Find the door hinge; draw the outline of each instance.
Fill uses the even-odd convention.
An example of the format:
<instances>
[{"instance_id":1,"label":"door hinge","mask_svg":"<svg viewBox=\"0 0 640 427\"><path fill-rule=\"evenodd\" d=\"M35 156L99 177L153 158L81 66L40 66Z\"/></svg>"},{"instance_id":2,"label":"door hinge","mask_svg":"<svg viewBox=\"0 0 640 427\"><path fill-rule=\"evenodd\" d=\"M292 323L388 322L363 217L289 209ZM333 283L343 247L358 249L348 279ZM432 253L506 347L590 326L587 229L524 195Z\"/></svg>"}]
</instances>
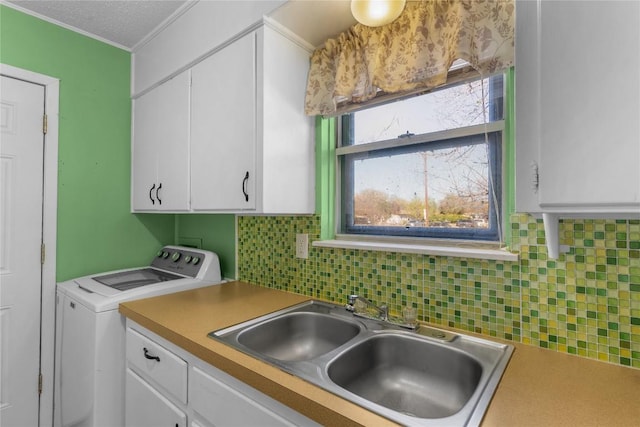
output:
<instances>
[{"instance_id":1,"label":"door hinge","mask_svg":"<svg viewBox=\"0 0 640 427\"><path fill-rule=\"evenodd\" d=\"M40 372L38 379L38 394L40 395L42 394L43 380L42 374Z\"/></svg>"},{"instance_id":2,"label":"door hinge","mask_svg":"<svg viewBox=\"0 0 640 427\"><path fill-rule=\"evenodd\" d=\"M537 193L539 189L539 168L537 163L535 162L531 162L530 166L531 170L531 189L532 189L534 193Z\"/></svg>"},{"instance_id":3,"label":"door hinge","mask_svg":"<svg viewBox=\"0 0 640 427\"><path fill-rule=\"evenodd\" d=\"M48 129L48 117L45 113L45 115L43 115L43 134L45 134L46 136Z\"/></svg>"},{"instance_id":4,"label":"door hinge","mask_svg":"<svg viewBox=\"0 0 640 427\"><path fill-rule=\"evenodd\" d=\"M45 261L46 252L46 248L44 243L42 243L41 246L41 265L44 265Z\"/></svg>"}]
</instances>

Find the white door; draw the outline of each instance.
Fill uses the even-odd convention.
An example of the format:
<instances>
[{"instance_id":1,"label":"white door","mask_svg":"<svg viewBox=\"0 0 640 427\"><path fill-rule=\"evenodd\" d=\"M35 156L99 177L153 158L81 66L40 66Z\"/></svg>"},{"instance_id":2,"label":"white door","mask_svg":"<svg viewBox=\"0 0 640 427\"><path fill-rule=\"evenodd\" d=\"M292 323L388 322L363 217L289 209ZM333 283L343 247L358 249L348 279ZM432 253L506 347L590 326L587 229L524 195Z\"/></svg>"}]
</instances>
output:
<instances>
[{"instance_id":1,"label":"white door","mask_svg":"<svg viewBox=\"0 0 640 427\"><path fill-rule=\"evenodd\" d=\"M38 380L40 371L41 285L42 269L41 265L44 142L43 123L45 99L45 90L43 86L3 76L1 83L1 132L0 205L0 425L5 426L38 426L39 402Z\"/></svg>"}]
</instances>

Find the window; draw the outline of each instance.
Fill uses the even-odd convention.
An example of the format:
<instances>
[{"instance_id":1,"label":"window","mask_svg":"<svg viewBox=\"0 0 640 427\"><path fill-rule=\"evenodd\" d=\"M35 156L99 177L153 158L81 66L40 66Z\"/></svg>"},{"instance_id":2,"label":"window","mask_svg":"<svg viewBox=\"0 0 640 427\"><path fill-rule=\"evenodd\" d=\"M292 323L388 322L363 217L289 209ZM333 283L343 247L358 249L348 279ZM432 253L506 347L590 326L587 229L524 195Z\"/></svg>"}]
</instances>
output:
<instances>
[{"instance_id":1,"label":"window","mask_svg":"<svg viewBox=\"0 0 640 427\"><path fill-rule=\"evenodd\" d=\"M483 79L477 79L416 96L409 97L342 116L340 120L340 145L336 150L340 172L340 208L339 229L341 234L438 238L501 241L502 177L502 156L504 121L504 75L498 75Z\"/></svg>"}]
</instances>

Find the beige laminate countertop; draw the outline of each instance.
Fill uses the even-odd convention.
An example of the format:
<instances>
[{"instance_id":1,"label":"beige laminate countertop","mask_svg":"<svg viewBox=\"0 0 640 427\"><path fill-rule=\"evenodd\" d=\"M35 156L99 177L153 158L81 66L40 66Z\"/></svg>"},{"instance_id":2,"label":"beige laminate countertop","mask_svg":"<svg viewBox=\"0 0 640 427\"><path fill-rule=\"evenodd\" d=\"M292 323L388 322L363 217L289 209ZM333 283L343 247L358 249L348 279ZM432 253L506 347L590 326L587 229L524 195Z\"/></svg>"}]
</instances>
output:
<instances>
[{"instance_id":1,"label":"beige laminate countertop","mask_svg":"<svg viewBox=\"0 0 640 427\"><path fill-rule=\"evenodd\" d=\"M356 425L375 426L394 425L390 421L263 362L207 337L209 332L236 324L311 299L303 296L251 285L241 282L230 283L124 303L119 306L122 314L200 358L324 425ZM640 426L640 370L608 364L539 348L510 342L516 348L482 422L482 426Z\"/></svg>"}]
</instances>

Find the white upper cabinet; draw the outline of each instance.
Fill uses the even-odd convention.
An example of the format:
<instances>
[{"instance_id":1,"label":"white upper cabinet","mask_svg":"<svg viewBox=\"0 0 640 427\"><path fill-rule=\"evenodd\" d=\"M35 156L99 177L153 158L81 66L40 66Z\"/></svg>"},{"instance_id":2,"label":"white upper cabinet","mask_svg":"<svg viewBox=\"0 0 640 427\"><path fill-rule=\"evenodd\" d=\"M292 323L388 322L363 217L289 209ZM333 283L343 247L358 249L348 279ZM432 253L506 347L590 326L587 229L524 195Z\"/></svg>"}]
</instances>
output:
<instances>
[{"instance_id":1,"label":"white upper cabinet","mask_svg":"<svg viewBox=\"0 0 640 427\"><path fill-rule=\"evenodd\" d=\"M179 15L174 17L148 39L134 47L132 54L132 95L137 96L170 76L188 68L210 54L211 50L227 42L243 31L260 21L263 17L287 2L283 0L260 0L258 1L197 1L187 2L180 10Z\"/></svg>"},{"instance_id":2,"label":"white upper cabinet","mask_svg":"<svg viewBox=\"0 0 640 427\"><path fill-rule=\"evenodd\" d=\"M517 1L516 77L516 178L517 184L516 207L518 211L559 215L588 215L636 216L640 209L640 2Z\"/></svg>"},{"instance_id":3,"label":"white upper cabinet","mask_svg":"<svg viewBox=\"0 0 640 427\"><path fill-rule=\"evenodd\" d=\"M133 106L132 182L132 211L185 211L189 209L189 137L190 71L185 71L134 101Z\"/></svg>"},{"instance_id":4,"label":"white upper cabinet","mask_svg":"<svg viewBox=\"0 0 640 427\"><path fill-rule=\"evenodd\" d=\"M271 27L267 25L237 40L193 67L191 127L192 210L197 211L252 211L258 213L313 213L315 197L314 149L312 119L304 115L304 100L309 59L309 52Z\"/></svg>"},{"instance_id":5,"label":"white upper cabinet","mask_svg":"<svg viewBox=\"0 0 640 427\"><path fill-rule=\"evenodd\" d=\"M262 185L258 187L258 209L263 212L278 212L296 214L309 214L314 212L315 202L315 150L314 119L304 114L304 108L310 52L274 29L266 25L257 32L259 45L258 54L257 117L257 172Z\"/></svg>"},{"instance_id":6,"label":"white upper cabinet","mask_svg":"<svg viewBox=\"0 0 640 427\"><path fill-rule=\"evenodd\" d=\"M132 210L137 211L254 213L267 214L310 214L314 212L315 194L315 169L313 119L304 115L304 103L310 51L303 43L275 24L266 22L240 34L234 39L212 50L212 54L177 76L145 93L134 101L134 117L132 179Z\"/></svg>"},{"instance_id":7,"label":"white upper cabinet","mask_svg":"<svg viewBox=\"0 0 640 427\"><path fill-rule=\"evenodd\" d=\"M256 33L250 33L219 51L195 66L193 70L191 129L192 206L194 210L254 210L256 205L255 185L256 181L255 163L256 159Z\"/></svg>"}]
</instances>

